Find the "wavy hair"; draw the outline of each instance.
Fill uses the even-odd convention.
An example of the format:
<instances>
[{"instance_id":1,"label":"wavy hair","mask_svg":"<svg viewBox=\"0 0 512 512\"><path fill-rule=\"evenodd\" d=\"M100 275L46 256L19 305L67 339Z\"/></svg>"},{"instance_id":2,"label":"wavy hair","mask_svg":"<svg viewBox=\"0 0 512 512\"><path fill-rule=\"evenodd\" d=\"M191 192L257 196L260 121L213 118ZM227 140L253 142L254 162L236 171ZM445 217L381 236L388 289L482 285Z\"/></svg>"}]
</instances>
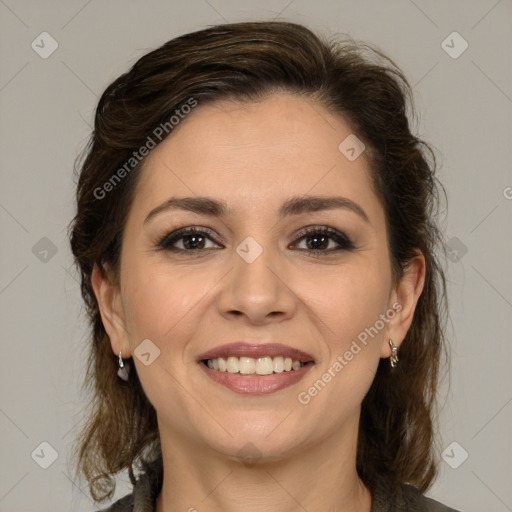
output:
<instances>
[{"instance_id":1,"label":"wavy hair","mask_svg":"<svg viewBox=\"0 0 512 512\"><path fill-rule=\"evenodd\" d=\"M76 214L69 227L70 244L81 279L81 291L90 324L90 344L84 389L90 393L87 420L75 442L76 473L87 480L92 498L98 502L114 496L116 474L127 469L134 485L135 471L162 454L155 410L146 397L135 371L126 383L117 379L117 357L113 354L91 284L91 275L95 263L103 273L105 263L111 270L110 279L119 283L119 260L125 222L132 202L143 159L101 199L98 192L144 143L150 135L192 97L201 105L223 99L254 101L281 90L315 100L332 113L342 116L365 145L372 181L385 212L393 281L397 282L418 248L426 259L426 280L409 330L400 348L400 364L393 370L385 359L380 361L374 381L362 403L356 462L360 478L372 490L383 477L392 489L406 482L425 492L436 478L437 459L436 452L437 390L443 354L446 350L444 323L447 310L446 283L438 249L444 246L442 234L437 222L442 186L436 176L436 158L432 147L411 133L409 117L415 117L412 89L399 67L376 46L354 40L348 36L321 37L302 25L286 22L261 21L218 25L177 37L140 58L129 70L107 86L97 105L93 132L81 158L77 162Z\"/></svg>"}]
</instances>

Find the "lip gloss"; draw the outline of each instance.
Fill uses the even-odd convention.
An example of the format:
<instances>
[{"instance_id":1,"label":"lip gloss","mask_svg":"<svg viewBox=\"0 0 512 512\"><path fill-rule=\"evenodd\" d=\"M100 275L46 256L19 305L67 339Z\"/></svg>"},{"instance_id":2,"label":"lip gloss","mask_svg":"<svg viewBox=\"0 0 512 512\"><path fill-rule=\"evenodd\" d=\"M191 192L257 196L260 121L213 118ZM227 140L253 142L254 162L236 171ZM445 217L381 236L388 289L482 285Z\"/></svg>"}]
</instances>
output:
<instances>
[{"instance_id":1,"label":"lip gloss","mask_svg":"<svg viewBox=\"0 0 512 512\"><path fill-rule=\"evenodd\" d=\"M299 369L266 375L261 376L257 375L243 375L239 373L233 373L210 369L205 363L199 363L202 370L214 381L237 393L243 394L260 395L273 393L286 388L300 381L313 365L315 363L309 362Z\"/></svg>"}]
</instances>

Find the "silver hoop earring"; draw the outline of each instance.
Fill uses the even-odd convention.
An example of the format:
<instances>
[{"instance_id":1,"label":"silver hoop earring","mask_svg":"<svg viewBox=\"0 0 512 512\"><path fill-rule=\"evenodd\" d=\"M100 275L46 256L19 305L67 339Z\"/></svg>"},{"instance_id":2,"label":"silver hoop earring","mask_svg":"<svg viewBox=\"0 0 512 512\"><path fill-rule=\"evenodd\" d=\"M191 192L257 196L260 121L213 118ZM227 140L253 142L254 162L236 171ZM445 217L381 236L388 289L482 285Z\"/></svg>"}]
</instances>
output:
<instances>
[{"instance_id":1,"label":"silver hoop earring","mask_svg":"<svg viewBox=\"0 0 512 512\"><path fill-rule=\"evenodd\" d=\"M390 359L389 357L391 367L396 367L399 360L398 357L398 347L394 346L394 345L391 339L389 339L389 343L391 348L391 354Z\"/></svg>"},{"instance_id":2,"label":"silver hoop earring","mask_svg":"<svg viewBox=\"0 0 512 512\"><path fill-rule=\"evenodd\" d=\"M119 368L117 372L117 376L122 380L126 382L129 378L129 371L126 364L124 362L121 355L122 351L121 350L118 357L118 364Z\"/></svg>"}]
</instances>

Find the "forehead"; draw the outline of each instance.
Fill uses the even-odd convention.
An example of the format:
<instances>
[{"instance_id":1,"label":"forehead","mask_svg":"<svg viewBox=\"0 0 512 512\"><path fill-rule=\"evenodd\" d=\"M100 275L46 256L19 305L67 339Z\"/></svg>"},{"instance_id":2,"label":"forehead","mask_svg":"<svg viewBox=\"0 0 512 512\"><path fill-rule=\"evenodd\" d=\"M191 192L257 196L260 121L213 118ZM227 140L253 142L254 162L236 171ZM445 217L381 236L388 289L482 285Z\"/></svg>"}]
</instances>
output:
<instances>
[{"instance_id":1,"label":"forehead","mask_svg":"<svg viewBox=\"0 0 512 512\"><path fill-rule=\"evenodd\" d=\"M270 203L280 204L285 196L306 194L331 195L335 192L364 202L371 211L371 201L376 202L365 153L351 162L339 148L341 142L353 134L348 123L340 116L331 114L318 102L289 94L273 94L257 102L219 101L204 105L200 104L174 128L171 134L146 156L133 207L149 210L170 196L214 196L223 199L239 209L260 209Z\"/></svg>"}]
</instances>

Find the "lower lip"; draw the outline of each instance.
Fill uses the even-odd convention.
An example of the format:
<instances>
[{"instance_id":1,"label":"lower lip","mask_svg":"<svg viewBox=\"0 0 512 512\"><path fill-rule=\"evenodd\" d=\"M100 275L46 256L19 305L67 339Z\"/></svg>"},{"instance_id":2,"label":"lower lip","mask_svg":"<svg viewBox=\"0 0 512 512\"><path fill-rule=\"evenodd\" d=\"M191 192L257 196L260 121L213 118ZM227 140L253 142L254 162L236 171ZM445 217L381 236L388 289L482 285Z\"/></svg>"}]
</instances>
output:
<instances>
[{"instance_id":1,"label":"lower lip","mask_svg":"<svg viewBox=\"0 0 512 512\"><path fill-rule=\"evenodd\" d=\"M220 384L237 393L243 394L260 395L273 393L288 387L300 381L314 364L311 362L307 363L298 370L287 371L261 376L244 375L237 373L222 372L222 371L210 369L207 365L202 362L198 364L211 379Z\"/></svg>"}]
</instances>

